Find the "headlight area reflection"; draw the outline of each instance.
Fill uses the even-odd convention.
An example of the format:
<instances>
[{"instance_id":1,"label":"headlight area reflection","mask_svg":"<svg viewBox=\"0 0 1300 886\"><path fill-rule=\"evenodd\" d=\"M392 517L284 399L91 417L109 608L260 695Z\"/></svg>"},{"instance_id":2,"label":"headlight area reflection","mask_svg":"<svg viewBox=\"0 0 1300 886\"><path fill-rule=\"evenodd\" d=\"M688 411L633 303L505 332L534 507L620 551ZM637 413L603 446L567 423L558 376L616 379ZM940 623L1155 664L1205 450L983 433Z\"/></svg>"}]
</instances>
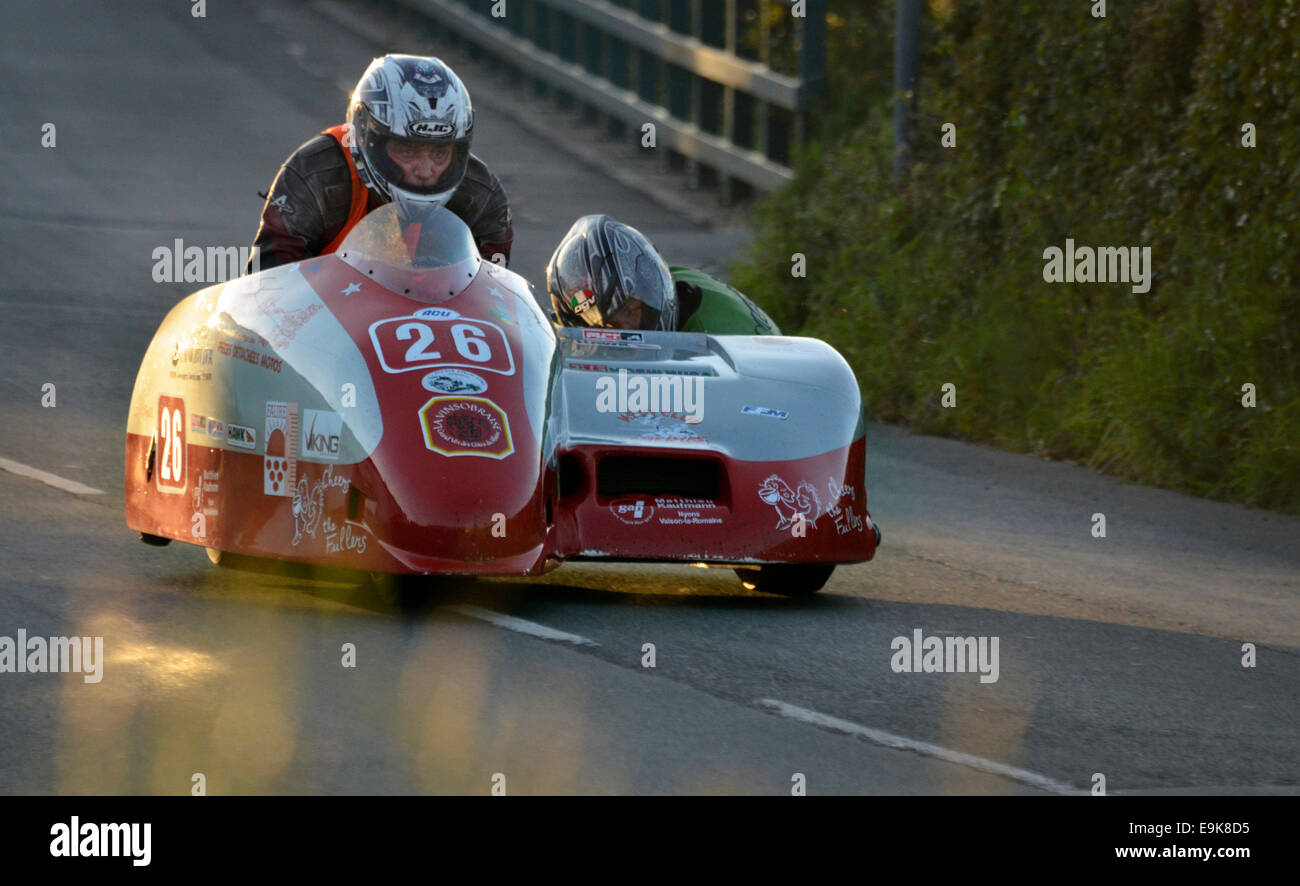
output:
<instances>
[{"instance_id":1,"label":"headlight area reflection","mask_svg":"<svg viewBox=\"0 0 1300 886\"><path fill-rule=\"evenodd\" d=\"M77 623L80 634L104 637L103 680L92 685L68 674L47 685L56 718L47 740L55 793L190 795L198 774L210 795L325 793L489 795L495 773L505 774L507 794L627 793L640 791L745 793L763 780L761 772L719 771L715 763L672 756L667 771L627 751L629 743L644 740L641 708L662 709L667 688L643 674L477 622L432 605L413 614L399 610L373 588L214 569L187 586L133 594L117 578L86 578L112 606Z\"/></svg>"},{"instance_id":2,"label":"headlight area reflection","mask_svg":"<svg viewBox=\"0 0 1300 886\"><path fill-rule=\"evenodd\" d=\"M207 793L256 793L277 791L276 780L292 758L298 734L297 717L291 696L302 661L301 645L272 611L242 611L240 625L232 632L229 608L204 606L202 619L179 630L144 622L120 611L93 615L80 626L81 634L104 637L103 678L96 685L70 679L61 680L58 695L59 722L55 756L56 792L74 794L189 794L197 772L203 774ZM214 646L214 637L229 640L224 652L204 651L200 645ZM194 645L185 644L184 636L194 636Z\"/></svg>"}]
</instances>

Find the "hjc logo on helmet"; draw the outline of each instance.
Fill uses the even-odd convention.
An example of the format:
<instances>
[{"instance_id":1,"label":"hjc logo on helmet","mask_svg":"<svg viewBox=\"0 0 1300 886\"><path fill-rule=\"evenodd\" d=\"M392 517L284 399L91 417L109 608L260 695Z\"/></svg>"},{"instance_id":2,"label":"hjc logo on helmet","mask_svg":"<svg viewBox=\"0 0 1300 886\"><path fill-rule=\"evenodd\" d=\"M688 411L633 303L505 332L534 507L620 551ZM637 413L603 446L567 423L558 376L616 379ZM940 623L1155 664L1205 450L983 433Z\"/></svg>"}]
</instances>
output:
<instances>
[{"instance_id":1,"label":"hjc logo on helmet","mask_svg":"<svg viewBox=\"0 0 1300 886\"><path fill-rule=\"evenodd\" d=\"M411 134L428 137L444 136L453 132L454 128L451 124L443 122L436 122L422 121L409 125L408 130Z\"/></svg>"}]
</instances>

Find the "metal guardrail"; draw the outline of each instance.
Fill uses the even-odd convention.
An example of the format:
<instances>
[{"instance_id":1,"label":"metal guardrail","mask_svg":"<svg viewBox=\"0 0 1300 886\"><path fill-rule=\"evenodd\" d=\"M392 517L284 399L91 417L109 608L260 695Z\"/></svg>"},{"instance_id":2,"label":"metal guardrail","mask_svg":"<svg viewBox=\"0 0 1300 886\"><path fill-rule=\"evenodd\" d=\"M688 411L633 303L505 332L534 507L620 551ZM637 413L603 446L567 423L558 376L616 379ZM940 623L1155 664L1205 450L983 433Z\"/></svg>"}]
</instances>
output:
<instances>
[{"instance_id":1,"label":"metal guardrail","mask_svg":"<svg viewBox=\"0 0 1300 886\"><path fill-rule=\"evenodd\" d=\"M696 185L716 183L725 203L746 187L770 191L794 179L788 163L793 146L805 137L811 101L824 85L825 0L802 0L803 17L792 18L793 28L784 29L799 44L785 55L797 56L798 76L772 70L771 10L782 6L790 16L794 0L443 0L395 0L464 39L516 73L538 93L578 104L590 118L605 117L616 131L625 126L640 141L644 124L654 123L656 146L669 148L670 162L681 161ZM742 17L757 37L752 47L741 39Z\"/></svg>"}]
</instances>

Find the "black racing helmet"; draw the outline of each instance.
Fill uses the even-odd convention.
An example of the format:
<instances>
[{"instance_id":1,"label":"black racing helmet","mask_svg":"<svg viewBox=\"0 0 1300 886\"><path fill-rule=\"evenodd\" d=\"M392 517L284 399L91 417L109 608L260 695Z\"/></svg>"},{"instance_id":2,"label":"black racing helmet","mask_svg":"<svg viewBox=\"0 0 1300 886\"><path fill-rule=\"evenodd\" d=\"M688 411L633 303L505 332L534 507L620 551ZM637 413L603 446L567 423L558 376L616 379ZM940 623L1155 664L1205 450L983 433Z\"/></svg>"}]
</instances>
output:
<instances>
[{"instance_id":1,"label":"black racing helmet","mask_svg":"<svg viewBox=\"0 0 1300 886\"><path fill-rule=\"evenodd\" d=\"M559 322L566 326L605 327L675 331L678 313L677 297L668 267L645 236L634 228L603 215L587 215L577 220L563 238L547 265L547 288Z\"/></svg>"}]
</instances>

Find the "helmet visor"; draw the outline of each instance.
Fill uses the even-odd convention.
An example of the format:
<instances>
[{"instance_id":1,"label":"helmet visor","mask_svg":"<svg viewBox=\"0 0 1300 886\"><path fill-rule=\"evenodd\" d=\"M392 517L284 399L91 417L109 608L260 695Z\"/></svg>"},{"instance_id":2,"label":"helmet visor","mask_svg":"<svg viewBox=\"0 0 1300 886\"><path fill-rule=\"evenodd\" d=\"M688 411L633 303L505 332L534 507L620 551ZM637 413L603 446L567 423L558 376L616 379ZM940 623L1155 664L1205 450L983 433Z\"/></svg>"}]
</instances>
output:
<instances>
[{"instance_id":1,"label":"helmet visor","mask_svg":"<svg viewBox=\"0 0 1300 886\"><path fill-rule=\"evenodd\" d=\"M621 307L606 318L604 325L610 328L630 330L650 330L658 327L660 312L658 308L651 307L637 298L626 299Z\"/></svg>"},{"instance_id":2,"label":"helmet visor","mask_svg":"<svg viewBox=\"0 0 1300 886\"><path fill-rule=\"evenodd\" d=\"M391 136L367 140L363 145L363 152L370 167L380 172L390 185L416 195L432 195L454 190L463 178L467 169L469 154L468 140L435 142Z\"/></svg>"}]
</instances>

